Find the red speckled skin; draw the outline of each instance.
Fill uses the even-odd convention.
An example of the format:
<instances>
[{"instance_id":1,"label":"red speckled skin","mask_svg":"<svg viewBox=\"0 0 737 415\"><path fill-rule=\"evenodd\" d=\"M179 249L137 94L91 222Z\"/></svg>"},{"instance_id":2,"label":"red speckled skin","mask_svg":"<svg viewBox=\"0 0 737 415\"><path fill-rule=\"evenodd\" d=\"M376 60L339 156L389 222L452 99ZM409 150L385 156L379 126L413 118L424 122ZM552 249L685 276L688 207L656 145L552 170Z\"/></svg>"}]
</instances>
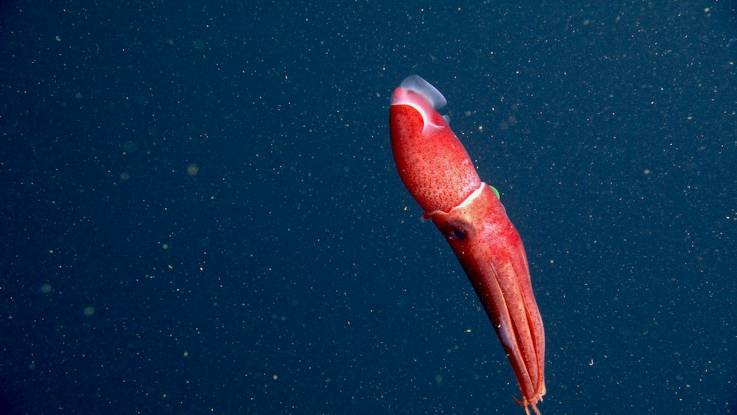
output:
<instances>
[{"instance_id":1,"label":"red speckled skin","mask_svg":"<svg viewBox=\"0 0 737 415\"><path fill-rule=\"evenodd\" d=\"M452 247L491 320L514 371L523 397L519 401L528 415L530 408L539 415L537 405L545 394L544 369L544 332L541 318L532 290L525 251L518 233L508 218L504 208L489 186L481 182L465 149L445 121L420 94L399 87L394 91L390 113L390 128L392 149L400 176L407 188Z\"/></svg>"},{"instance_id":2,"label":"red speckled skin","mask_svg":"<svg viewBox=\"0 0 737 415\"><path fill-rule=\"evenodd\" d=\"M392 150L400 176L412 195L427 213L439 210L446 211L459 204L478 188L481 182L477 173L465 149L449 128L428 128L423 135L423 117L414 107L403 105L392 105L390 112L390 136L402 139L392 139ZM439 117L434 121L445 125L445 121L428 105L429 110ZM418 100L423 98L416 96Z\"/></svg>"}]
</instances>

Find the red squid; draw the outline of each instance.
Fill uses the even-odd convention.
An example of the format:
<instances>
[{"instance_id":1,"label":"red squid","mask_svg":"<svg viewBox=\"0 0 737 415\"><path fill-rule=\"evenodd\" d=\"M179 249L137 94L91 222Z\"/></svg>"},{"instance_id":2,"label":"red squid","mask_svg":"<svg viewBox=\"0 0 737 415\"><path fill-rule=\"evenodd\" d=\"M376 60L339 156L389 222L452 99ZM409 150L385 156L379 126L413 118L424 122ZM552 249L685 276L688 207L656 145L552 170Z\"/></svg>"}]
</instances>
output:
<instances>
[{"instance_id":1,"label":"red squid","mask_svg":"<svg viewBox=\"0 0 737 415\"><path fill-rule=\"evenodd\" d=\"M446 104L446 100L438 90L419 76L413 75L405 79L393 92L390 107L390 130L392 151L401 180L424 211L424 216L432 220L451 246L467 275L492 323L514 371L522 395L518 402L528 415L530 410L539 415L538 404L546 393L544 377L544 328L532 289L526 255L520 236L507 216L496 189L481 181L466 150L449 126L448 119L437 111Z\"/></svg>"}]
</instances>

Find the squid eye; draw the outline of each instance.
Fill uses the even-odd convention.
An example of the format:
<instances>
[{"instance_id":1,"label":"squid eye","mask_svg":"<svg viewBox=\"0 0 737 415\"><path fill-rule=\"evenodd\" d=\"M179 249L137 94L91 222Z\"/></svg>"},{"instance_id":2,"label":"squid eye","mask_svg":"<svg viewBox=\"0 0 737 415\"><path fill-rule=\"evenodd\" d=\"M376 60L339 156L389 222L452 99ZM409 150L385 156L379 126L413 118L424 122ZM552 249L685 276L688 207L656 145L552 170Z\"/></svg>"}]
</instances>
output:
<instances>
[{"instance_id":1,"label":"squid eye","mask_svg":"<svg viewBox=\"0 0 737 415\"><path fill-rule=\"evenodd\" d=\"M457 219L448 223L445 234L449 240L453 240L464 241L471 237L474 231L472 224L464 220Z\"/></svg>"},{"instance_id":2,"label":"squid eye","mask_svg":"<svg viewBox=\"0 0 737 415\"><path fill-rule=\"evenodd\" d=\"M495 195L496 195L497 199L500 199L500 194L498 190L493 186L489 185L489 186Z\"/></svg>"},{"instance_id":3,"label":"squid eye","mask_svg":"<svg viewBox=\"0 0 737 415\"><path fill-rule=\"evenodd\" d=\"M466 239L467 238L467 234L461 229L451 229L449 233L449 238L454 239L456 239L462 241Z\"/></svg>"}]
</instances>

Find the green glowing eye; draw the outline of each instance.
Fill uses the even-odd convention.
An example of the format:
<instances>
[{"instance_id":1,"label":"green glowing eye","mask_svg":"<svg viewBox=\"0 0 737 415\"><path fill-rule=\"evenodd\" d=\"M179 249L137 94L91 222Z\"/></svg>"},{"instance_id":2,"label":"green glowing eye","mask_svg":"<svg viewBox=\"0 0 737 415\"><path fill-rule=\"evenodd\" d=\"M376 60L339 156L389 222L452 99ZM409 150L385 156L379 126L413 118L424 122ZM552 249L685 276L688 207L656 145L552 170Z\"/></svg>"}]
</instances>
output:
<instances>
[{"instance_id":1,"label":"green glowing eye","mask_svg":"<svg viewBox=\"0 0 737 415\"><path fill-rule=\"evenodd\" d=\"M489 185L489 186L494 193L499 200L500 198L500 194L498 190L493 186Z\"/></svg>"}]
</instances>

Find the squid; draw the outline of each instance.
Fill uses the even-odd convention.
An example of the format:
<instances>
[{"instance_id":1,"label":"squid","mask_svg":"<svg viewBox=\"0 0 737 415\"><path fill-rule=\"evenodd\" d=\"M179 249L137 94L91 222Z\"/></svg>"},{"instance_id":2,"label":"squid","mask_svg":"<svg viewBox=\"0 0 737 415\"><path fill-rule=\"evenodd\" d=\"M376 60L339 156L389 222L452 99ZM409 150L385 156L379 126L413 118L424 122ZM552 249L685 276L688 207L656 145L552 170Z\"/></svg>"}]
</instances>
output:
<instances>
[{"instance_id":1,"label":"squid","mask_svg":"<svg viewBox=\"0 0 737 415\"><path fill-rule=\"evenodd\" d=\"M527 259L521 238L506 213L497 190L481 180L465 148L449 126L449 118L438 111L446 105L446 99L435 87L417 75L410 75L392 93L389 114L389 121L392 152L400 178L412 196L424 211L423 217L432 221L451 247L468 277L495 330L514 372L521 395L516 401L524 408L526 415L530 415L530 410L539 415L538 403L542 401L546 391L544 376L545 337L541 316L533 293Z\"/></svg>"}]
</instances>

